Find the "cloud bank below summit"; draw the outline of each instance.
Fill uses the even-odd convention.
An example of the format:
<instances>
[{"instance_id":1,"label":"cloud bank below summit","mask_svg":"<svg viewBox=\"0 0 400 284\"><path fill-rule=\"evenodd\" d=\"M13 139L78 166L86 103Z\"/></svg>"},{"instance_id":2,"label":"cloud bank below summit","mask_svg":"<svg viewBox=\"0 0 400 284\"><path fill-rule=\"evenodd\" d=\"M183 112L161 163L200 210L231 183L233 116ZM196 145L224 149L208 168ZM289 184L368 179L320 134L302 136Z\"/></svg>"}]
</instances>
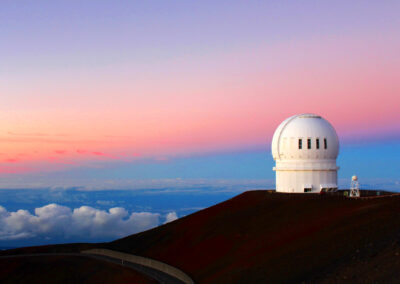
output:
<instances>
[{"instance_id":1,"label":"cloud bank below summit","mask_svg":"<svg viewBox=\"0 0 400 284\"><path fill-rule=\"evenodd\" d=\"M75 238L87 240L109 239L121 237L139 232L155 227L159 225L161 216L159 213L143 212L132 212L131 214L125 209L121 207L115 207L108 210L101 210L88 206L83 206L73 209L53 203L42 207L35 208L34 214L22 209L12 212L7 211L3 206L0 206L0 241L8 241L35 238L60 241ZM175 211L167 214L169 220L171 220L170 215L176 216Z\"/></svg>"}]
</instances>

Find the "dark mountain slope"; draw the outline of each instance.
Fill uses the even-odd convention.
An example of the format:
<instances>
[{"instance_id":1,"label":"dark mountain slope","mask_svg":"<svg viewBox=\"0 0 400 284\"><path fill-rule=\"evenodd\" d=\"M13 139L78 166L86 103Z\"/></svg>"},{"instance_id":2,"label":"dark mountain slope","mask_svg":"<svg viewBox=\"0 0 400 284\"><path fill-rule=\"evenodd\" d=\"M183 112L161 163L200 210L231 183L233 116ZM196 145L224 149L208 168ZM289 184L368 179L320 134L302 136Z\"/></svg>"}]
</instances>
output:
<instances>
[{"instance_id":1,"label":"dark mountain slope","mask_svg":"<svg viewBox=\"0 0 400 284\"><path fill-rule=\"evenodd\" d=\"M108 248L145 256L164 261L185 271L200 283L220 282L251 283L260 283L271 281L287 282L294 281L320 281L344 277L348 279L357 276L357 269L345 270L352 265L357 268L357 263L371 264L374 258L390 259L399 245L400 221L400 197L388 197L360 200L348 199L338 195L324 195L282 194L265 191L249 191L232 199L160 227L106 244ZM400 267L394 266L387 271L388 277L400 276ZM373 272L369 271L370 277L365 279L375 280Z\"/></svg>"},{"instance_id":2,"label":"dark mountain slope","mask_svg":"<svg viewBox=\"0 0 400 284\"><path fill-rule=\"evenodd\" d=\"M343 196L343 192L329 195L301 194L285 194L262 190L246 192L229 200L154 229L109 243L97 244L68 244L16 249L0 252L0 255L53 252L57 253L74 252L95 247L103 247L157 259L181 269L187 273L198 283L238 283L303 282L334 283L346 281L350 283L396 283L400 277L400 196L390 196L367 199L350 199ZM65 267L62 262L54 262L54 270L60 269L61 276ZM17 264L14 269L22 269L26 263ZM376 192L363 191L362 195L371 194L376 196ZM50 272L44 268L42 276L47 277ZM72 269L81 270L80 265ZM47 266L44 258L43 267ZM59 278L60 283L66 283Z\"/></svg>"},{"instance_id":3,"label":"dark mountain slope","mask_svg":"<svg viewBox=\"0 0 400 284\"><path fill-rule=\"evenodd\" d=\"M50 255L46 256L33 256L6 258L0 258L0 283L89 283L156 283L158 282L146 276L127 267L122 266L104 261L86 257L69 255Z\"/></svg>"}]
</instances>

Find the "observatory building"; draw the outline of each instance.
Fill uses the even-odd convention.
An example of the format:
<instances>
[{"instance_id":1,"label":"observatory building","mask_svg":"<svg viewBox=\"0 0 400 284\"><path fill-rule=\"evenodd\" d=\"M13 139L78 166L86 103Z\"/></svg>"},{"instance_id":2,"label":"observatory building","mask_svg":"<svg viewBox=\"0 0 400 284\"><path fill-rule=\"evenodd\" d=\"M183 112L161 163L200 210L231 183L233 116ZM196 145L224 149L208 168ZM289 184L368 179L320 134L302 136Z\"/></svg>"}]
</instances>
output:
<instances>
[{"instance_id":1,"label":"observatory building","mask_svg":"<svg viewBox=\"0 0 400 284\"><path fill-rule=\"evenodd\" d=\"M272 169L276 172L276 192L315 193L333 191L337 191L337 169L336 160L339 150L339 141L335 130L331 124L319 115L311 114L300 114L288 118L279 125L274 134L271 145L273 158L276 162L276 166Z\"/></svg>"}]
</instances>

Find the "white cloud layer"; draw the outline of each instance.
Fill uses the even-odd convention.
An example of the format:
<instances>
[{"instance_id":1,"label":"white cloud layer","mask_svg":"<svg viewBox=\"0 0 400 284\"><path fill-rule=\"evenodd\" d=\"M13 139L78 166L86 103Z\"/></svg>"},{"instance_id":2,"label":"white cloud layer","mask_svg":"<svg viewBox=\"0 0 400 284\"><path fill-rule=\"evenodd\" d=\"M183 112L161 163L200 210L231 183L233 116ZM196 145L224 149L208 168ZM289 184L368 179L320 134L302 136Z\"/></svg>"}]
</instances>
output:
<instances>
[{"instance_id":1,"label":"white cloud layer","mask_svg":"<svg viewBox=\"0 0 400 284\"><path fill-rule=\"evenodd\" d=\"M149 229L159 225L160 214L147 212L133 213L129 214L124 208L118 207L112 208L107 211L97 209L87 206L82 206L72 210L68 207L55 204L50 204L36 209L33 214L26 210L21 209L15 212L10 212L0 205L0 240L14 240L32 238L36 237L50 239L64 239L77 238L90 239L113 238L121 237Z\"/></svg>"},{"instance_id":2,"label":"white cloud layer","mask_svg":"<svg viewBox=\"0 0 400 284\"><path fill-rule=\"evenodd\" d=\"M55 190L62 189L76 188L83 191L116 190L124 190L163 189L168 188L172 191L177 192L182 191L186 192L189 190L197 189L204 190L203 187L210 187L209 190L220 191L232 191L236 192L250 189L263 188L274 188L274 179L204 179L200 178L196 179L186 178L154 179L94 179L74 179L68 180L48 177L44 178L43 177L21 176L17 181L13 175L11 179L4 176L0 181L0 188L7 189L19 189L23 188L38 189L50 188Z\"/></svg>"},{"instance_id":3,"label":"white cloud layer","mask_svg":"<svg viewBox=\"0 0 400 284\"><path fill-rule=\"evenodd\" d=\"M177 219L178 219L177 213L175 212L171 212L166 215L166 220L164 224L174 221Z\"/></svg>"}]
</instances>

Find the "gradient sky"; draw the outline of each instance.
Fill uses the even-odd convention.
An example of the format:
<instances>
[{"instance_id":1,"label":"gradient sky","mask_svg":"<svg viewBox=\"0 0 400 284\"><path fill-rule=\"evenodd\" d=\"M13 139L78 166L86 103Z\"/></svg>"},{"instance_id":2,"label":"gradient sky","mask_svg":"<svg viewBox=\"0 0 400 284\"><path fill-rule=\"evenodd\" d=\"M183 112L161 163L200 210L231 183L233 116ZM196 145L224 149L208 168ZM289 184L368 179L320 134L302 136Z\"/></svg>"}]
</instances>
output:
<instances>
[{"instance_id":1,"label":"gradient sky","mask_svg":"<svg viewBox=\"0 0 400 284\"><path fill-rule=\"evenodd\" d=\"M285 118L297 113L312 112L322 115L334 125L341 139L340 178L347 178L353 173L360 173L364 178L400 181L400 35L400 1L70 1L10 1L0 3L0 187L10 187L61 184L78 185L85 180L96 181L128 179L273 179L272 163L269 146L275 128Z\"/></svg>"}]
</instances>

